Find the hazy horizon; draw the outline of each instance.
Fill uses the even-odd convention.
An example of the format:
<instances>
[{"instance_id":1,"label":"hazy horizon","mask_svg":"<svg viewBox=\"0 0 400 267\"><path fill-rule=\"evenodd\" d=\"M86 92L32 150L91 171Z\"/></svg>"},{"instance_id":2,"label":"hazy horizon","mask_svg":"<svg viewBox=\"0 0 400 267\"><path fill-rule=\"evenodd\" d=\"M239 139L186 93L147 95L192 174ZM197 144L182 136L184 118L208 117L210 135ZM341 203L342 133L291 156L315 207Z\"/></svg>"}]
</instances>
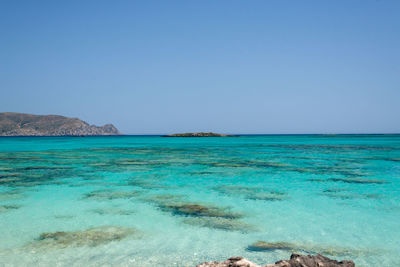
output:
<instances>
[{"instance_id":1,"label":"hazy horizon","mask_svg":"<svg viewBox=\"0 0 400 267\"><path fill-rule=\"evenodd\" d=\"M1 90L0 111L39 114L53 114L79 118L91 124L102 125L112 122L123 134L160 134L207 131L222 133L251 134L283 134L400 133L399 115L400 111L400 34L400 1L372 1L203 1L199 2L169 1L67 1L63 2L41 1L0 1L0 86Z\"/></svg>"}]
</instances>

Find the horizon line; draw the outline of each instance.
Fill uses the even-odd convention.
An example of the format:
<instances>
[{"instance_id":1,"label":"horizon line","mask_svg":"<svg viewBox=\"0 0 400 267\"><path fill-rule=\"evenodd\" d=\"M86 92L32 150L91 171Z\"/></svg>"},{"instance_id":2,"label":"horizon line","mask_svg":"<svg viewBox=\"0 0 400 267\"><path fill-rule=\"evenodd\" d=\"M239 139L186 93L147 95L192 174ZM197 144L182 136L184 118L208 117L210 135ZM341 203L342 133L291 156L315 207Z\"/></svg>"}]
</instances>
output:
<instances>
[{"instance_id":1,"label":"horizon line","mask_svg":"<svg viewBox=\"0 0 400 267\"><path fill-rule=\"evenodd\" d=\"M270 134L266 133L248 134L239 134L229 133L227 134L234 135L237 137L244 136L302 136L309 135L332 136L355 135L400 135L400 133L341 133L333 134L311 133L278 133L274 134L270 133ZM118 135L51 135L47 136L33 135L28 135L6 136L1 136L0 134L0 138L3 137L9 138L12 137L121 137L128 136L126 137L133 136L147 136L162 137L168 134L120 134ZM199 138L205 138L203 137L198 137ZM191 137L187 137L185 138L189 138ZM193 137L193 138L197 138L197 137Z\"/></svg>"}]
</instances>

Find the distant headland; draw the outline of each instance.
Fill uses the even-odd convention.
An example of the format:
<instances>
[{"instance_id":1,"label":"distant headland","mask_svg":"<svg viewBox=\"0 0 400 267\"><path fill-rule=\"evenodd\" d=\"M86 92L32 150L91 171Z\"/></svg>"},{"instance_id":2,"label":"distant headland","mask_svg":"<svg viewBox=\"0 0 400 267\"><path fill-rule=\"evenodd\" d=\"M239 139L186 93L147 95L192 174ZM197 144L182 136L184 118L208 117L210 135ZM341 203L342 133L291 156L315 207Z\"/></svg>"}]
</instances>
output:
<instances>
[{"instance_id":1,"label":"distant headland","mask_svg":"<svg viewBox=\"0 0 400 267\"><path fill-rule=\"evenodd\" d=\"M70 118L58 115L37 115L20 113L4 112L0 114L0 136L73 136L108 135L120 135L120 133L116 127L110 123L103 126L97 126L88 124L88 123L77 118Z\"/></svg>"},{"instance_id":2,"label":"distant headland","mask_svg":"<svg viewBox=\"0 0 400 267\"><path fill-rule=\"evenodd\" d=\"M175 134L165 135L162 137L236 137L236 135L228 135L215 133L209 132L199 132L195 133L179 133Z\"/></svg>"}]
</instances>

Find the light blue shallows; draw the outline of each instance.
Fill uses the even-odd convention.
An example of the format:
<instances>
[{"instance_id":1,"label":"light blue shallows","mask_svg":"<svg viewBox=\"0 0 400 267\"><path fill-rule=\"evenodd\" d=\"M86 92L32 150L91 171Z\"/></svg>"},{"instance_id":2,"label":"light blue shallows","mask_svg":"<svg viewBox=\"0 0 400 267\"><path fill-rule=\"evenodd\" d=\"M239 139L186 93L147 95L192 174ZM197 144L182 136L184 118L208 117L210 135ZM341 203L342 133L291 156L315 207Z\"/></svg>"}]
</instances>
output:
<instances>
[{"instance_id":1,"label":"light blue shallows","mask_svg":"<svg viewBox=\"0 0 400 267\"><path fill-rule=\"evenodd\" d=\"M295 136L246 136L227 138L166 138L153 136L91 137L82 138L62 137L32 137L0 138L0 266L192 266L205 261L222 260L232 256L243 256L259 264L271 263L289 257L292 251L302 253L321 253L335 259L353 259L358 266L400 266L400 149L400 135L301 135Z\"/></svg>"}]
</instances>

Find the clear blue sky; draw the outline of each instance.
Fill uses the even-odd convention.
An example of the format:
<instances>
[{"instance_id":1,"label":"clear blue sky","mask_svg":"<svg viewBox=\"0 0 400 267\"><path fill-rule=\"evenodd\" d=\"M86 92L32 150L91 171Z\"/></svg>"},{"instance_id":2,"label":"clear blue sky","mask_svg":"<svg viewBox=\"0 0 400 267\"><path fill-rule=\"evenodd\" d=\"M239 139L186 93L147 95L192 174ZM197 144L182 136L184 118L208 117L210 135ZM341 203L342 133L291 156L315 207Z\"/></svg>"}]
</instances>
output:
<instances>
[{"instance_id":1,"label":"clear blue sky","mask_svg":"<svg viewBox=\"0 0 400 267\"><path fill-rule=\"evenodd\" d=\"M80 118L94 124L112 123L126 134L149 134L194 131L212 131L226 133L339 133L400 132L400 1L377 0L307 1L207 1L100 1L22 1L0 0L0 111L24 112L38 114L58 114Z\"/></svg>"}]
</instances>

